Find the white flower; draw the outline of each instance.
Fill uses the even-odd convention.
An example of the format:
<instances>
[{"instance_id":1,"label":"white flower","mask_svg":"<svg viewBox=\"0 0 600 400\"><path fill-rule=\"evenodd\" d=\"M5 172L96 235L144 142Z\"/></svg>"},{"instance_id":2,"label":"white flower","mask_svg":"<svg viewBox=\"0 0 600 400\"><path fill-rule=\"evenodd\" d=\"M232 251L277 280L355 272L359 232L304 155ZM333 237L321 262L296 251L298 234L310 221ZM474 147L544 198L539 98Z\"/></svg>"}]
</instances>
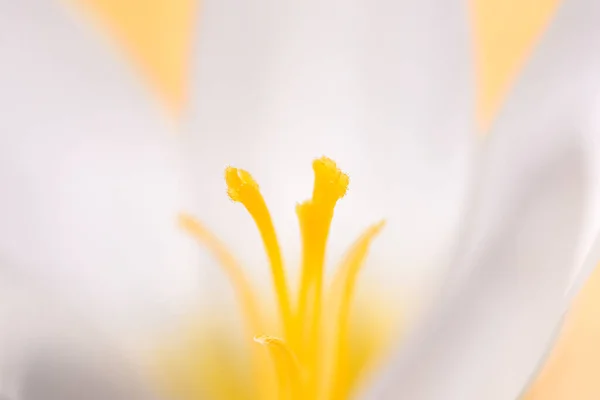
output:
<instances>
[{"instance_id":1,"label":"white flower","mask_svg":"<svg viewBox=\"0 0 600 400\"><path fill-rule=\"evenodd\" d=\"M471 43L465 6L443 2L295 2L246 4L238 1L207 1L202 7L193 68L191 99L177 132L127 64L80 17L56 4L31 0L1 6L0 27L3 57L0 69L1 105L0 182L5 189L0 199L0 249L6 282L19 281L25 295L4 295L2 339L15 351L0 359L3 375L21 375L20 392L25 399L88 396L133 398L129 390L146 390L173 383L145 377L147 364L136 350L162 350L165 331L177 331L201 310L218 314L223 306L213 295L225 291L209 253L198 248L175 222L181 212L191 213L229 244L255 282L268 282L268 263L251 220L225 198L222 171L229 164L252 171L270 208L287 264L299 263L299 236L293 206L311 195L308 161L325 153L351 175L350 193L339 203L330 235L326 264L336 263L345 247L368 225L385 217L387 229L375 243L366 268L376 272L366 280L384 282L378 289L402 292L388 304L409 314L419 309L417 322L391 361L363 392L366 397L421 399L513 399L522 392L546 354L572 291L572 282L587 271L579 267L598 228L595 155L600 62L596 42L600 11L593 1L579 0L563 4L523 71L485 139L476 137ZM115 365L129 360L139 371L124 370L115 381ZM107 341L116 352L113 358L102 351ZM95 327L83 331L81 319ZM263 336L262 343L279 343Z\"/></svg>"}]
</instances>

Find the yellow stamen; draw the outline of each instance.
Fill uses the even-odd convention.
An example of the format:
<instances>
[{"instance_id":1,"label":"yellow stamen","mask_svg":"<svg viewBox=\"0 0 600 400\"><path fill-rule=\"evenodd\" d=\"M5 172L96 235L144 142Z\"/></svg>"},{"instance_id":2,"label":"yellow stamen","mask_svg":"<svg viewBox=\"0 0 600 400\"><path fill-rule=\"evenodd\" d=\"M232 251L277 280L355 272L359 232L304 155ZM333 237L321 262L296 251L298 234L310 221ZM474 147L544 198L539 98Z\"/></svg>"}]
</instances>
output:
<instances>
[{"instance_id":1,"label":"yellow stamen","mask_svg":"<svg viewBox=\"0 0 600 400\"><path fill-rule=\"evenodd\" d=\"M275 337L265 335L254 338L256 342L267 347L270 353L273 362L274 368L277 374L279 386L279 400L302 400L306 398L303 395L301 368L294 353L284 341Z\"/></svg>"},{"instance_id":2,"label":"yellow stamen","mask_svg":"<svg viewBox=\"0 0 600 400\"><path fill-rule=\"evenodd\" d=\"M263 325L255 295L239 264L226 247L220 240L193 217L182 213L179 217L179 224L184 229L201 244L211 251L227 275L233 287L243 311L248 327L253 333L259 332L263 329Z\"/></svg>"},{"instance_id":3,"label":"yellow stamen","mask_svg":"<svg viewBox=\"0 0 600 400\"><path fill-rule=\"evenodd\" d=\"M340 170L334 162L325 157L313 161L313 167L315 178L312 199L298 205L296 210L298 215L300 226L303 248L303 256L298 305L298 311L294 332L301 337L294 337L294 342L303 356L303 361L309 365L311 373L308 384L311 395L315 395L318 384L319 370L318 359L323 279L323 273L326 245L335 206L338 200L344 196L347 190L350 178Z\"/></svg>"},{"instance_id":4,"label":"yellow stamen","mask_svg":"<svg viewBox=\"0 0 600 400\"><path fill-rule=\"evenodd\" d=\"M230 167L225 172L228 196L234 201L242 203L252 217L259 231L269 260L283 333L281 338L270 336L253 336L267 330L266 320L262 319L257 296L236 260L221 241L194 218L186 214L180 215L179 220L182 227L213 253L230 280L237 296L248 328L255 341L265 346L268 351L252 345L251 364L239 363L237 356L239 350L229 346L227 341L215 340L202 342L193 354L201 354L202 362L188 363L176 360L190 374L178 374L182 380L171 380L179 389L183 400L192 400L205 397L207 393L215 393L215 400L259 399L264 400L344 400L349 398L364 375L365 367L372 367L383 345L390 344L383 339L389 327L374 326L373 311L370 307L368 315L351 313L357 278L373 240L383 227L383 222L371 226L355 241L339 266L331 285L324 286L325 253L335 206L347 192L349 179L332 160L323 157L313 162L314 186L311 199L298 205L297 210L302 242L302 262L296 309L292 311L292 303L288 289L282 256L272 219L258 185L247 171ZM230 370L244 369L251 367L252 376L244 378L239 387L248 388L243 393L227 385ZM197 374L212 365L228 365L209 374ZM220 363L210 359L212 353L217 358L233 356L228 363ZM183 351L175 354L188 356L185 343ZM251 385L246 379L253 379L258 385ZM223 337L228 337L229 332L222 332ZM356 316L360 324L354 324ZM169 368L177 373L178 368Z\"/></svg>"},{"instance_id":5,"label":"yellow stamen","mask_svg":"<svg viewBox=\"0 0 600 400\"><path fill-rule=\"evenodd\" d=\"M231 167L228 167L225 172L225 177L228 189L227 192L231 200L242 203L251 215L257 226L261 235L270 263L274 286L283 322L284 331L289 333L292 328L292 315L289 294L281 252L277 237L270 213L256 183L251 174L244 170Z\"/></svg>"},{"instance_id":6,"label":"yellow stamen","mask_svg":"<svg viewBox=\"0 0 600 400\"><path fill-rule=\"evenodd\" d=\"M219 239L192 216L182 213L179 217L179 224L185 230L201 244L205 246L214 256L219 262L230 281L238 298L238 302L242 310L242 314L251 337L257 332L263 331L264 327L261 315L260 315L257 298L249 282L236 259L227 248ZM258 384L262 394L266 397L269 391L268 387L270 383L268 378L265 374L264 368L262 366L266 360L254 351L253 361L259 381Z\"/></svg>"},{"instance_id":7,"label":"yellow stamen","mask_svg":"<svg viewBox=\"0 0 600 400\"><path fill-rule=\"evenodd\" d=\"M332 283L332 289L331 293L340 297L332 302L337 305L337 321L334 330L335 344L333 350L333 382L331 386L331 392L330 399L346 399L349 394L348 377L346 371L349 337L348 333L349 325L349 318L354 290L357 277L363 265L372 241L384 226L385 222L383 221L371 226L359 237L351 247L346 257L337 271L336 275Z\"/></svg>"}]
</instances>

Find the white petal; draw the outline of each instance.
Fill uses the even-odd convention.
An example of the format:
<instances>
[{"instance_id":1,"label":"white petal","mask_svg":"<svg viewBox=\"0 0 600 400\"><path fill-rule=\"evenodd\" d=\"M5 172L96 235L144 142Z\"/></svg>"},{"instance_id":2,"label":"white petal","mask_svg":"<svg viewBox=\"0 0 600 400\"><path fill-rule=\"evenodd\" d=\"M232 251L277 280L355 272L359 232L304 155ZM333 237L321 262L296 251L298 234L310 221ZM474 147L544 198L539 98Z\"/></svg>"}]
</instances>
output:
<instances>
[{"instance_id":1,"label":"white petal","mask_svg":"<svg viewBox=\"0 0 600 400\"><path fill-rule=\"evenodd\" d=\"M159 398L142 385L137 375L125 365L118 355L110 358L105 353L101 358L96 354L92 356L83 349L78 349L77 355L73 354L73 346L63 346L54 347L50 350L41 351L33 357L25 367L25 374L20 383L19 400L150 400Z\"/></svg>"},{"instance_id":2,"label":"white petal","mask_svg":"<svg viewBox=\"0 0 600 400\"><path fill-rule=\"evenodd\" d=\"M116 337L111 336L109 327L97 327L89 314L79 314L77 306L70 302L65 303L60 293L50 292L32 282L10 274L5 268L0 275L0 393L11 400L59 400L156 399L142 373L142 366L135 358L135 354Z\"/></svg>"},{"instance_id":3,"label":"white petal","mask_svg":"<svg viewBox=\"0 0 600 400\"><path fill-rule=\"evenodd\" d=\"M466 9L454 3L435 1L353 0L263 1L207 0L201 8L190 130L193 168L207 193L197 202L205 207L197 212L254 265L264 265L264 259L255 257L261 245L248 217L224 201L221 193L208 193L212 188L221 187L223 165L233 164L250 170L257 178L270 205L287 254L298 254L299 239L293 205L311 195L312 175L308 162L324 154L333 158L351 175L351 192L337 207L332 234L332 260L336 260L340 252L366 225L384 217L390 222L377 248L389 250L377 261L388 273L403 272L405 278L419 276L442 255L440 250L453 234L463 197L473 139L473 90Z\"/></svg>"},{"instance_id":4,"label":"white petal","mask_svg":"<svg viewBox=\"0 0 600 400\"><path fill-rule=\"evenodd\" d=\"M0 254L31 278L60 289L84 308L99 312L115 324L130 324L132 315L147 317L158 309L167 309L186 300L196 285L189 261L189 243L177 232L175 219L187 196L175 136L133 73L99 34L59 2L27 0L3 3L0 18L3 60L0 66L0 132L0 184L3 188L0 203Z\"/></svg>"},{"instance_id":5,"label":"white petal","mask_svg":"<svg viewBox=\"0 0 600 400\"><path fill-rule=\"evenodd\" d=\"M516 399L546 352L566 307L566 294L573 272L577 270L586 228L586 214L591 187L588 177L590 165L586 157L589 119L600 87L600 55L596 39L600 31L600 3L582 0L565 3L520 80L501 114L486 148L475 193L474 205L458 256L453 263L440 306L399 356L373 397L379 399L443 400Z\"/></svg>"},{"instance_id":6,"label":"white petal","mask_svg":"<svg viewBox=\"0 0 600 400\"><path fill-rule=\"evenodd\" d=\"M568 299L572 299L579 292L598 264L598 260L600 260L600 207L597 206L600 202L600 98L600 92L596 100L596 106L591 118L589 126L589 136L586 141L587 151L587 158L592 167L588 178L593 182L592 191L588 204L588 211L586 217L586 230L582 247L582 255L584 259L580 269L577 269L573 275L573 284L569 287Z\"/></svg>"}]
</instances>

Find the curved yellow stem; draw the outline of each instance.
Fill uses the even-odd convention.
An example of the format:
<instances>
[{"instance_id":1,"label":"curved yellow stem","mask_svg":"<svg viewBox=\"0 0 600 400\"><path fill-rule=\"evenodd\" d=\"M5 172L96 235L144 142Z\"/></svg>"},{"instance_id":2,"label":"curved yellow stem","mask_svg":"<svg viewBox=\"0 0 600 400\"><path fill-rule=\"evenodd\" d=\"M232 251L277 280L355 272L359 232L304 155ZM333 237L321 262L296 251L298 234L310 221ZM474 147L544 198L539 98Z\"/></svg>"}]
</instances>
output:
<instances>
[{"instance_id":1,"label":"curved yellow stem","mask_svg":"<svg viewBox=\"0 0 600 400\"><path fill-rule=\"evenodd\" d=\"M330 395L328 398L332 400L339 400L346 399L349 393L347 391L349 387L345 371L345 366L348 362L345 358L348 352L349 334L349 318L354 291L357 277L363 265L372 241L382 229L385 224L384 220L371 226L354 242L337 272L332 283L332 294L340 297L333 302L337 307L337 320L334 329L335 340L334 343L332 365L334 374L332 383L330 387Z\"/></svg>"}]
</instances>

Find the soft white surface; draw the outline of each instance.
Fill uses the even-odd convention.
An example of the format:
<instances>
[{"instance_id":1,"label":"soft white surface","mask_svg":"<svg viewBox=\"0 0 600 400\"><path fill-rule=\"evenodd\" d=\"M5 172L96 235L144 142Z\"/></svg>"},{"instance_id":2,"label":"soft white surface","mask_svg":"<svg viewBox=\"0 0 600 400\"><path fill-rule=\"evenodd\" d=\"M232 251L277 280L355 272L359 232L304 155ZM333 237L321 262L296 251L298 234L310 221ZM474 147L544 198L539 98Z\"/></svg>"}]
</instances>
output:
<instances>
[{"instance_id":1,"label":"soft white surface","mask_svg":"<svg viewBox=\"0 0 600 400\"><path fill-rule=\"evenodd\" d=\"M385 217L389 222L370 262L387 281L417 291L430 283L447 253L461 211L473 141L472 80L464 9L439 1L261 1L217 0L202 3L194 60L192 102L180 133L175 135L132 68L107 38L57 1L27 0L2 4L1 26L4 61L0 66L1 104L0 183L8 190L0 199L0 253L33 278L62 291L83 308L127 329L164 313L189 309L201 285L213 286L213 277L222 275L207 256L195 264L196 245L175 230L174 215L182 209L192 211L232 245L258 281L268 282L265 259L256 229L242 207L226 200L221 171L229 163L252 171L261 184L292 267L298 263L299 239L293 204L309 196L312 177L310 160L323 154L331 156L351 175L351 192L339 205L332 232L329 260L336 263L345 247L369 224Z\"/></svg>"},{"instance_id":2,"label":"soft white surface","mask_svg":"<svg viewBox=\"0 0 600 400\"><path fill-rule=\"evenodd\" d=\"M175 213L184 207L190 182L185 182L176 137L131 71L93 30L86 28L58 2L27 0L16 2L1 2L0 33L3 60L0 64L0 109L0 184L3 189L0 199L0 252L6 269L19 268L18 273L60 292L88 313L120 328L140 328L143 318L147 323L153 313L173 312L189 302L198 285L198 273L192 261L192 245L176 230Z\"/></svg>"},{"instance_id":3,"label":"soft white surface","mask_svg":"<svg viewBox=\"0 0 600 400\"><path fill-rule=\"evenodd\" d=\"M390 223L376 246L370 265L378 265L388 284L422 288L436 275L454 236L463 203L474 140L473 87L466 8L461 4L437 0L274 1L208 0L203 2L194 59L192 103L179 136L175 135L133 71L105 38L55 1L27 0L1 3L0 32L4 62L0 63L0 132L0 185L6 188L0 199L0 254L7 259L6 269L46 287L108 330L126 331L134 337L150 324L164 321L164 316L189 310L201 286L214 286L211 276L201 273L195 260L196 247L174 228L174 214L183 209L193 211L233 245L257 278L267 277L262 248L252 223L241 207L225 200L222 170L229 163L254 172L273 211L286 254L297 257L299 243L293 206L310 194L312 158L325 154L335 158L351 176L351 191L337 209L328 256L333 262L363 227L383 217Z\"/></svg>"},{"instance_id":4,"label":"soft white surface","mask_svg":"<svg viewBox=\"0 0 600 400\"><path fill-rule=\"evenodd\" d=\"M568 304L566 295L574 274L580 271L581 254L587 252L592 235L597 229L592 195L598 190L593 170L589 123L600 87L598 38L600 23L600 4L594 1L578 0L565 3L523 74L500 115L484 152L468 224L447 279L447 289L440 297L440 304L402 352L372 395L375 399L448 400L504 400L517 398L545 355L556 328Z\"/></svg>"},{"instance_id":5,"label":"soft white surface","mask_svg":"<svg viewBox=\"0 0 600 400\"><path fill-rule=\"evenodd\" d=\"M310 196L312 181L311 160L324 154L334 158L351 177L350 190L336 210L328 259L335 263L343 250L366 226L384 217L389 222L374 248L367 270L378 267L387 280L407 289L429 283L445 258L460 215L474 141L473 84L466 10L457 4L444 1L349 0L264 1L210 0L202 3L193 81L194 90L187 137L191 168L200 189L197 214L215 228L259 275L266 270L260 242L251 221L242 209L223 201L222 168L229 163L247 169L255 175L272 210L281 241L292 266L298 262L299 238L294 205Z\"/></svg>"}]
</instances>

